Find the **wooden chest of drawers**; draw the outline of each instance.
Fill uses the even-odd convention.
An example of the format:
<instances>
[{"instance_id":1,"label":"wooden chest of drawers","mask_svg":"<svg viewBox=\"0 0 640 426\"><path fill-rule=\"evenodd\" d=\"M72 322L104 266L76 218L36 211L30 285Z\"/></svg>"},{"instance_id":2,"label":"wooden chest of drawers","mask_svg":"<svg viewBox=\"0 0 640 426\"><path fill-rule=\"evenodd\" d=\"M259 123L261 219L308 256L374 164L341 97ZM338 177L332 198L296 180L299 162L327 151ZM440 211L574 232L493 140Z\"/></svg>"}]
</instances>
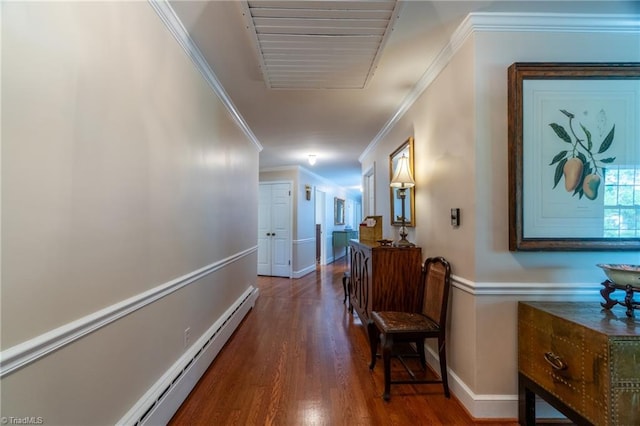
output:
<instances>
[{"instance_id":1,"label":"wooden chest of drawers","mask_svg":"<svg viewBox=\"0 0 640 426\"><path fill-rule=\"evenodd\" d=\"M580 303L542 302L520 302L518 306L518 353L520 400L519 418L521 424L535 424L534 392L539 395L572 420L580 424L611 425L640 425L640 320L626 317L624 311L608 311L601 308L597 302Z\"/></svg>"},{"instance_id":2,"label":"wooden chest of drawers","mask_svg":"<svg viewBox=\"0 0 640 426\"><path fill-rule=\"evenodd\" d=\"M370 320L371 311L391 310L415 312L419 310L422 289L420 281L422 261L421 249L417 247L401 248L382 246L374 242L350 240L351 279L350 290L350 307L355 309L363 324L367 324Z\"/></svg>"}]
</instances>

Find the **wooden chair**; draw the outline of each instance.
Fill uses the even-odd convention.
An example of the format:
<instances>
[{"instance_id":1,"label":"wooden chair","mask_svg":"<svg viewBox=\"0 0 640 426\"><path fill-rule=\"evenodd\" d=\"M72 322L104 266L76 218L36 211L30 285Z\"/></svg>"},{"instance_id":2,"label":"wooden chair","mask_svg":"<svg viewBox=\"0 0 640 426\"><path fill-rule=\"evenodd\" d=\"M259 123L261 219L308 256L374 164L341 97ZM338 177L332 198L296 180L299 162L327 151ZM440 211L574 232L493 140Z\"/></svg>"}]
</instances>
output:
<instances>
[{"instance_id":1,"label":"wooden chair","mask_svg":"<svg viewBox=\"0 0 640 426\"><path fill-rule=\"evenodd\" d=\"M451 270L449 263L443 257L432 257L425 261L422 270L423 300L421 313L385 311L374 311L371 315L372 322L368 326L368 331L371 349L371 371L375 366L378 343L382 340L382 356L384 364L384 392L383 397L387 402L390 398L390 384L423 383L443 383L445 397L450 398L447 378L446 357L446 322ZM417 354L423 369L426 369L426 359L424 349L424 341L429 338L437 338L438 346L441 380L418 380L402 358L401 354L394 352L394 345L401 342L406 343L415 343ZM412 380L391 380L391 360L394 356L399 358L411 376Z\"/></svg>"},{"instance_id":2,"label":"wooden chair","mask_svg":"<svg viewBox=\"0 0 640 426\"><path fill-rule=\"evenodd\" d=\"M343 304L347 302L347 300L349 300L351 288L350 279L350 271L345 271L343 274L342 282L344 293L344 297Z\"/></svg>"}]
</instances>

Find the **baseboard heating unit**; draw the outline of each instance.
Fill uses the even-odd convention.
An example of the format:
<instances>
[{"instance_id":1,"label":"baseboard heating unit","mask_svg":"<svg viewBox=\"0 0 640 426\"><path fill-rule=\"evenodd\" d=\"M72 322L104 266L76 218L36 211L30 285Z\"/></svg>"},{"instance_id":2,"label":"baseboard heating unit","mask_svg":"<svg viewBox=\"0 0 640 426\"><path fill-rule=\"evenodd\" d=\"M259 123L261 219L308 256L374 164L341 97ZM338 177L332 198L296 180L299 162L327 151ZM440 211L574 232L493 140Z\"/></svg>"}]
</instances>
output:
<instances>
[{"instance_id":1,"label":"baseboard heating unit","mask_svg":"<svg viewBox=\"0 0 640 426\"><path fill-rule=\"evenodd\" d=\"M138 426L164 424L168 423L203 374L239 325L254 305L259 293L258 288L250 287L185 353L145 394L117 424Z\"/></svg>"}]
</instances>

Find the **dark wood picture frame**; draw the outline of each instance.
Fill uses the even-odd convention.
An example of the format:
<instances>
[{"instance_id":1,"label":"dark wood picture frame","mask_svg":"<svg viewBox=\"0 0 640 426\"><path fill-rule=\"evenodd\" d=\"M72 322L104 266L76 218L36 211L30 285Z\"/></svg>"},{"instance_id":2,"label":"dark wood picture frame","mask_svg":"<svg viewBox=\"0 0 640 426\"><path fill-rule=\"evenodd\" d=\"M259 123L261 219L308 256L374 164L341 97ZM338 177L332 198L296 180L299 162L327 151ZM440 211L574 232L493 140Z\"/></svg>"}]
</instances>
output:
<instances>
[{"instance_id":1,"label":"dark wood picture frame","mask_svg":"<svg viewBox=\"0 0 640 426\"><path fill-rule=\"evenodd\" d=\"M334 197L334 225L345 225L345 199Z\"/></svg>"},{"instance_id":2,"label":"dark wood picture frame","mask_svg":"<svg viewBox=\"0 0 640 426\"><path fill-rule=\"evenodd\" d=\"M508 135L509 251L523 251L626 250L640 250L640 238L634 237L627 238L579 236L575 237L557 236L532 237L525 235L523 214L534 214L530 211L522 212L526 197L533 196L523 192L523 144L535 142L525 140L523 134L526 121L532 117L523 117L523 106L526 101L523 87L525 80L636 80L640 80L640 63L514 63L508 69ZM570 146L566 155L561 151L553 159L551 164L545 163L545 172L555 166L555 185L562 179L562 169L558 162L567 161L567 157L571 156ZM574 134L564 134L562 129L554 123L549 124L557 136L566 138L563 142L569 142L569 138L579 138ZM585 183L585 174L591 171L589 162L585 162L579 182ZM577 185L573 196L580 198L585 195ZM586 134L591 147L591 134L583 127L583 134ZM575 118L569 111L560 110L566 117ZM593 141L594 146L600 144L601 150L607 142ZM611 162L612 158L606 158L603 162ZM546 200L536 200L541 203Z\"/></svg>"}]
</instances>

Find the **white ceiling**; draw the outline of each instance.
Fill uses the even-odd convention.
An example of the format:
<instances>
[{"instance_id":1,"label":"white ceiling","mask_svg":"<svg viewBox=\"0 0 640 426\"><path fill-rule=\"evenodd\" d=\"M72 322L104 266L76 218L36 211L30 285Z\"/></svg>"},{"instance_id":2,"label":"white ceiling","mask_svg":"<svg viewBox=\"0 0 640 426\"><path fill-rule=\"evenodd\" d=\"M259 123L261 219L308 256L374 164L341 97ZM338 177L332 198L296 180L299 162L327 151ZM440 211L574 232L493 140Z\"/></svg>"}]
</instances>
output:
<instances>
[{"instance_id":1,"label":"white ceiling","mask_svg":"<svg viewBox=\"0 0 640 426\"><path fill-rule=\"evenodd\" d=\"M233 103L263 147L260 157L260 169L300 165L344 187L358 187L361 182L361 166L358 159L398 110L469 12L530 12L640 14L640 2L611 0L607 1L429 1L423 0L401 1L397 8L387 0L295 1L241 0L187 1L170 1L171 6L204 56ZM354 36L360 33L362 28L373 34L360 39L375 38L369 45L353 50ZM317 164L311 167L306 161L309 154L317 155ZM311 40L312 33L323 33L325 41ZM289 40L295 37L306 48L300 49ZM391 31L386 32L382 19L392 23ZM324 55L311 56L312 50L322 50ZM335 37L346 34L347 38L335 41ZM379 15L372 18L371 9ZM325 88L350 86L356 88ZM384 47L379 54L376 46Z\"/></svg>"}]
</instances>

